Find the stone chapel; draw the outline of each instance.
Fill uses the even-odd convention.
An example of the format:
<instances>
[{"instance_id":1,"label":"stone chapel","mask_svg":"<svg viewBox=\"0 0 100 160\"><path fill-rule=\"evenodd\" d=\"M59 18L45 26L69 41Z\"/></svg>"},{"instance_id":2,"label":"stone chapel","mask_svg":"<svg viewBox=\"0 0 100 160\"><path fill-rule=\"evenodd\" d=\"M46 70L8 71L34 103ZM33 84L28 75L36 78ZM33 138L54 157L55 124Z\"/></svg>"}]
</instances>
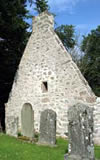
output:
<instances>
[{"instance_id":1,"label":"stone chapel","mask_svg":"<svg viewBox=\"0 0 100 160\"><path fill-rule=\"evenodd\" d=\"M76 101L82 101L83 103L87 103L91 104L95 101L96 97L89 86L87 82L82 75L80 71L74 62L73 62L71 57L64 47L61 41L58 37L54 31L54 20L53 15L47 12L44 12L39 15L33 18L33 30L28 42L20 63L17 71L9 98L8 102L6 105L6 133L10 135L17 136L17 133L16 126L20 132L22 129L22 123L21 119L22 111L26 108L34 112L34 130L37 132L39 131L40 121L40 116L41 112L47 109L51 109L56 112L57 116L57 123L56 121L57 129L57 135L64 136L68 131L67 123L68 125L67 115L67 111L70 106ZM27 124L27 118L26 114L24 120Z\"/></svg>"}]
</instances>

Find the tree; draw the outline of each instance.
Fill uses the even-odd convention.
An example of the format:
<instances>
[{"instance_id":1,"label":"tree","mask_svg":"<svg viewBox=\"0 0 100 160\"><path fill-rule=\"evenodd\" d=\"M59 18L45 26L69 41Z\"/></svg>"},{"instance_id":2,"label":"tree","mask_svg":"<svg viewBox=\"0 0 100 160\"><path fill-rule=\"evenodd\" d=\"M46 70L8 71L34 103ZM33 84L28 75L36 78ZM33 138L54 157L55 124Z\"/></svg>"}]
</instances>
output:
<instances>
[{"instance_id":1,"label":"tree","mask_svg":"<svg viewBox=\"0 0 100 160\"><path fill-rule=\"evenodd\" d=\"M72 48L74 48L74 47L76 44L75 33L75 29L73 25L62 25L58 27L55 29L55 31L61 40L66 49L68 50Z\"/></svg>"},{"instance_id":2,"label":"tree","mask_svg":"<svg viewBox=\"0 0 100 160\"><path fill-rule=\"evenodd\" d=\"M35 2L34 2L36 7L35 8L35 9L39 14L47 10L49 10L48 1L46 0L35 0Z\"/></svg>"},{"instance_id":3,"label":"tree","mask_svg":"<svg viewBox=\"0 0 100 160\"><path fill-rule=\"evenodd\" d=\"M97 96L100 96L100 26L98 26L97 29L91 31L91 33L86 36L83 37L83 39L81 47L82 50L85 54L81 60L80 67L81 70L83 74L89 83L93 90Z\"/></svg>"},{"instance_id":4,"label":"tree","mask_svg":"<svg viewBox=\"0 0 100 160\"><path fill-rule=\"evenodd\" d=\"M26 18L28 18L28 12L26 8L26 0L9 0L11 1L5 0L1 0L0 7L0 101L3 102L7 102L8 96L11 89L15 73L21 57L25 47L29 34L26 29L30 26L23 20Z\"/></svg>"},{"instance_id":5,"label":"tree","mask_svg":"<svg viewBox=\"0 0 100 160\"><path fill-rule=\"evenodd\" d=\"M75 34L75 27L72 25L62 25L58 27L55 29L55 31L59 37L66 49L70 54L73 60L77 65L79 64L80 56L79 52L80 48L78 45L78 40L79 36Z\"/></svg>"}]
</instances>

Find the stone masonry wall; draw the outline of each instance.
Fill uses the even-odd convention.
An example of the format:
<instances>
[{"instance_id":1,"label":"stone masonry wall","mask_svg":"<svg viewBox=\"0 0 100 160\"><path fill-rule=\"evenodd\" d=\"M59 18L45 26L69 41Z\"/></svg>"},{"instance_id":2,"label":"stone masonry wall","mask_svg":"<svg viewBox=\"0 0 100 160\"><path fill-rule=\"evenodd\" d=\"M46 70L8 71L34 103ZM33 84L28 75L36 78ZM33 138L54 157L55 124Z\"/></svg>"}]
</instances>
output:
<instances>
[{"instance_id":1,"label":"stone masonry wall","mask_svg":"<svg viewBox=\"0 0 100 160\"><path fill-rule=\"evenodd\" d=\"M35 127L35 131L39 131L40 119L40 115L42 111L46 109L50 109L54 110L57 114L57 134L64 136L65 133L68 132L67 124L68 124L67 116L67 112L68 108L74 100L80 100L84 102L88 102L91 103L95 101L95 96L91 90L91 89L86 81L83 77L75 63L73 62L71 57L64 47L57 35L55 33L53 28L54 22L52 15L45 12L38 16L33 19L33 31L31 35L27 45L18 69L14 82L11 93L10 94L8 103L6 105L6 130L7 134L11 134L13 135L11 126L12 120L13 122L14 117L18 117L18 127L21 131L21 112L22 108L25 103L29 103L32 105L34 112ZM43 90L44 82L48 86L46 91Z\"/></svg>"},{"instance_id":2,"label":"stone masonry wall","mask_svg":"<svg viewBox=\"0 0 100 160\"><path fill-rule=\"evenodd\" d=\"M100 97L98 97L95 104L94 105L94 140L95 144L96 144L100 145Z\"/></svg>"}]
</instances>

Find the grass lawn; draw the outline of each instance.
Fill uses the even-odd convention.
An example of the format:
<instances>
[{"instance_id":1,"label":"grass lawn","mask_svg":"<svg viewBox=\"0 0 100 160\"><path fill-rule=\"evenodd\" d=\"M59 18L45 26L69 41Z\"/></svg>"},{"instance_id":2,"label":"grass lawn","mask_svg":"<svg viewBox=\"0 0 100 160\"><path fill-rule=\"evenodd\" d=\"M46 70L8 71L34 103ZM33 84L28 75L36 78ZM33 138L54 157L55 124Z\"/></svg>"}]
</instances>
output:
<instances>
[{"instance_id":1,"label":"grass lawn","mask_svg":"<svg viewBox=\"0 0 100 160\"><path fill-rule=\"evenodd\" d=\"M15 139L17 138L10 137L6 135L2 134L0 134L0 160L64 160L64 155L66 151L68 144L65 139L58 139L57 142L57 146L55 147L41 146L35 145L37 144L32 144L19 140ZM99 159L100 159L100 147L96 146L95 149L96 158Z\"/></svg>"}]
</instances>

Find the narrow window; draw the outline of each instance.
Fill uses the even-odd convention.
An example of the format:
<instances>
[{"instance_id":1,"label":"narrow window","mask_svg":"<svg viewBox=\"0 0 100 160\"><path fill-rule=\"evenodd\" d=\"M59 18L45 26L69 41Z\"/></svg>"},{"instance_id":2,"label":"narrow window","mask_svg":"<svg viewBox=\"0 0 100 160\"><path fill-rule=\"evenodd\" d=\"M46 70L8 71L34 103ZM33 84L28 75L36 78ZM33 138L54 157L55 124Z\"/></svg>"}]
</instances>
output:
<instances>
[{"instance_id":1,"label":"narrow window","mask_svg":"<svg viewBox=\"0 0 100 160\"><path fill-rule=\"evenodd\" d=\"M42 91L43 93L48 92L48 83L45 81L46 82L42 82L42 87L41 85Z\"/></svg>"}]
</instances>

